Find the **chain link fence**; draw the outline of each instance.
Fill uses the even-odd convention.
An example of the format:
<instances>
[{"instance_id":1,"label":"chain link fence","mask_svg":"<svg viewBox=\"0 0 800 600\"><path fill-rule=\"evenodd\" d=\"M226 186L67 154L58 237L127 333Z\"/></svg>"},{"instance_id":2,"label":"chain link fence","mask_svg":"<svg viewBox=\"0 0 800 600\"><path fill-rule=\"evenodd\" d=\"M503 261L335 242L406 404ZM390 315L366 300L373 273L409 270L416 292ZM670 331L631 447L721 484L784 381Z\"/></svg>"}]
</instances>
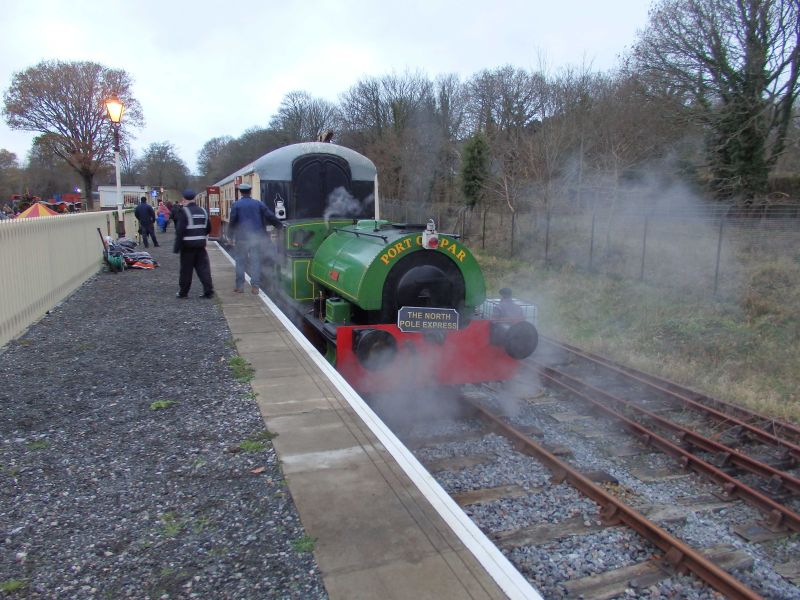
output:
<instances>
[{"instance_id":1,"label":"chain link fence","mask_svg":"<svg viewBox=\"0 0 800 600\"><path fill-rule=\"evenodd\" d=\"M702 207L670 211L597 209L577 210L527 210L514 213L497 208L469 210L463 207L436 205L418 207L411 204L382 200L382 218L397 222L424 223L432 217L440 231L461 235L472 247L487 249L500 255L527 261L542 261L554 266L568 266L604 273L610 276L726 296L740 290L748 266L765 263L783 257L800 262L800 205L766 206L741 209L724 206Z\"/></svg>"}]
</instances>

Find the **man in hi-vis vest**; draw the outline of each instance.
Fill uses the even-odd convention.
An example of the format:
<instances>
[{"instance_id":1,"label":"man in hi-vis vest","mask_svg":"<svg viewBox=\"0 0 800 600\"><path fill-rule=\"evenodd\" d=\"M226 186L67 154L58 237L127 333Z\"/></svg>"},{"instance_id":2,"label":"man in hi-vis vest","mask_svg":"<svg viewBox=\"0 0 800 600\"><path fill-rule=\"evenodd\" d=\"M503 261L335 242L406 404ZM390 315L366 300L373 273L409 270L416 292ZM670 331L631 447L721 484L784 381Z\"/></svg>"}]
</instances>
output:
<instances>
[{"instance_id":1,"label":"man in hi-vis vest","mask_svg":"<svg viewBox=\"0 0 800 600\"><path fill-rule=\"evenodd\" d=\"M180 263L179 290L176 297L186 299L192 282L193 270L197 272L198 277L203 286L202 298L213 298L214 294L209 259L206 249L207 237L211 229L210 221L207 212L193 201L196 195L193 190L185 190L182 194L181 207L177 215L174 253L180 253Z\"/></svg>"}]
</instances>

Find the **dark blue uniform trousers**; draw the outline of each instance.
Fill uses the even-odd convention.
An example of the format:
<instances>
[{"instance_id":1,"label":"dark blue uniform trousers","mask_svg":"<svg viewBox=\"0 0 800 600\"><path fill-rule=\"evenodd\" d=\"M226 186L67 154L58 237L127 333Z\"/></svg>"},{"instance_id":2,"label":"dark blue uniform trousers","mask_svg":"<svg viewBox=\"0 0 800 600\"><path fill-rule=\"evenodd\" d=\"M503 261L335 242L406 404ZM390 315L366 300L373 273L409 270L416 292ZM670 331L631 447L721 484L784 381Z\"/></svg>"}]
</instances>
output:
<instances>
[{"instance_id":1,"label":"dark blue uniform trousers","mask_svg":"<svg viewBox=\"0 0 800 600\"><path fill-rule=\"evenodd\" d=\"M179 294L182 296L187 296L192 283L193 271L196 271L198 278L203 286L203 293L209 295L213 293L213 286L211 276L210 261L205 247L198 248L181 248L180 253Z\"/></svg>"}]
</instances>

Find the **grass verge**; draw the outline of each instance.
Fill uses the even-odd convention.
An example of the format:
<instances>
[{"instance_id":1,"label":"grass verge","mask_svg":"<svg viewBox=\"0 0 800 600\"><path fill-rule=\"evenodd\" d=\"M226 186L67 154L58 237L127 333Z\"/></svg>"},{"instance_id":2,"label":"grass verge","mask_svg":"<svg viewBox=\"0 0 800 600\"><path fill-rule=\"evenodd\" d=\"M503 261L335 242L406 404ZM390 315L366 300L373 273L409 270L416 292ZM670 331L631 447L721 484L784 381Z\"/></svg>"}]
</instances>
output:
<instances>
[{"instance_id":1,"label":"grass verge","mask_svg":"<svg viewBox=\"0 0 800 600\"><path fill-rule=\"evenodd\" d=\"M800 260L785 258L750 266L743 270L739 289L724 300L682 289L678 290L640 282L610 278L602 274L580 271L570 267L548 268L541 264L524 263L483 254L479 257L487 282L488 295L493 296L500 287L511 286L515 296L537 303L539 311L539 328L542 333L608 356L618 361L778 418L800 423Z\"/></svg>"},{"instance_id":2,"label":"grass verge","mask_svg":"<svg viewBox=\"0 0 800 600\"><path fill-rule=\"evenodd\" d=\"M229 359L229 367L230 367L234 378L237 382L244 383L248 383L253 379L255 371L249 363L245 359L240 356L236 356Z\"/></svg>"}]
</instances>

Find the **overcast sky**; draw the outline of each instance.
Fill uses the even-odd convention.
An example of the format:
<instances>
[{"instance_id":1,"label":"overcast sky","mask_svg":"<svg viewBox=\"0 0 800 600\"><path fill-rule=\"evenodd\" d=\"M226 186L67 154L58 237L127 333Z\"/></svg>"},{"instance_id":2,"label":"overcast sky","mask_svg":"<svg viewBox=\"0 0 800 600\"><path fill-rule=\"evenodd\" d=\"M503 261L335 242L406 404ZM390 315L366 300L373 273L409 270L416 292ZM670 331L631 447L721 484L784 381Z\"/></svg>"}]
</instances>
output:
<instances>
[{"instance_id":1,"label":"overcast sky","mask_svg":"<svg viewBox=\"0 0 800 600\"><path fill-rule=\"evenodd\" d=\"M525 69L538 69L543 56L550 70L589 63L595 71L613 68L620 54L633 43L637 30L645 28L649 0L573 0L565 2L538 0L405 0L395 2L366 0L128 0L2 0L3 33L0 37L0 89L7 90L13 74L48 59L93 61L129 72L134 81L133 92L142 105L146 126L137 132L132 148L139 154L151 143L169 141L194 173L198 151L208 139L224 135L238 136L252 126L266 126L285 94L299 89L332 101L363 77L419 70L431 77L452 72L464 79L482 70L510 64ZM11 131L0 118L0 145L24 161L35 133Z\"/></svg>"}]
</instances>

